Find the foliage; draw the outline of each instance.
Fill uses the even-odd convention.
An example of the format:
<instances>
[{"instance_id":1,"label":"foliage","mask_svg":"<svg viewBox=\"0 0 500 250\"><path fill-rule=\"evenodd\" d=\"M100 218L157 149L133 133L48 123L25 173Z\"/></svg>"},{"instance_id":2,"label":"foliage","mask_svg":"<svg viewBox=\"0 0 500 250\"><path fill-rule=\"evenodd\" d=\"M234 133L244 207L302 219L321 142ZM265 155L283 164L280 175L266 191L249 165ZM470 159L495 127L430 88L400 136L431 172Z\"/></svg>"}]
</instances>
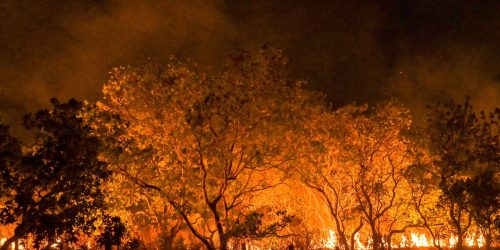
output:
<instances>
[{"instance_id":1,"label":"foliage","mask_svg":"<svg viewBox=\"0 0 500 250\"><path fill-rule=\"evenodd\" d=\"M64 104L52 99L52 108L25 117L24 126L35 135L33 143L23 145L9 133L8 127L0 124L0 213L1 233L12 235L0 249L7 249L12 242L21 243L24 247L49 248L58 241L59 248L150 249L221 249L255 247L275 249L285 247L359 249L390 249L398 244L408 247L408 237L414 232L425 232L436 248L452 247L451 240L456 239L457 248L462 248L464 241L482 234L487 249L500 239L500 157L499 128L500 110L476 113L467 98L463 104L452 102L430 106L424 129L413 127L409 111L395 102L386 102L370 107L366 105L349 105L335 109L325 106L323 95L303 89L303 82L290 80L286 73L286 60L279 50L266 46L253 55L242 50L231 55L224 69L207 75L194 71L192 66L173 58L164 64L150 63L113 69L110 78L103 86L103 96L100 101L86 105L73 99ZM416 239L427 246L426 240Z\"/></svg>"},{"instance_id":2,"label":"foliage","mask_svg":"<svg viewBox=\"0 0 500 250\"><path fill-rule=\"evenodd\" d=\"M15 234L1 247L6 250L10 243L18 239L33 235L35 248L43 244L52 245L58 238L74 243L80 234L91 234L95 229L94 222L98 219L104 207L104 195L100 187L101 183L107 179L110 173L105 164L98 159L99 140L90 134L90 128L84 124L80 114L83 104L72 99L67 103L60 103L52 98L53 109L39 111L34 116L26 115L23 125L28 129L34 130L36 135L34 143L21 154L18 143L8 135L4 126L0 130L2 139L2 161L1 170L2 202L0 217L3 225L16 223Z\"/></svg>"},{"instance_id":3,"label":"foliage","mask_svg":"<svg viewBox=\"0 0 500 250\"><path fill-rule=\"evenodd\" d=\"M104 227L103 231L97 238L97 242L100 246L104 246L106 250L110 250L114 246L121 246L122 240L126 234L126 228L119 217L104 216L103 220Z\"/></svg>"},{"instance_id":4,"label":"foliage","mask_svg":"<svg viewBox=\"0 0 500 250\"><path fill-rule=\"evenodd\" d=\"M232 235L237 238L244 239L257 239L264 238L272 236L276 236L278 232L287 227L291 223L294 218L293 216L287 214L286 211L276 211L275 215L279 218L273 222L269 218L265 218L265 214L255 211L253 211L245 215L246 216L241 222L240 220L236 221L232 227Z\"/></svg>"},{"instance_id":5,"label":"foliage","mask_svg":"<svg viewBox=\"0 0 500 250\"><path fill-rule=\"evenodd\" d=\"M500 198L498 176L500 168L498 125L500 111L496 109L487 116L482 111L478 117L468 99L462 104L457 104L452 101L429 108L427 122L428 148L434 156L432 173L438 180L438 185L441 195L440 205L446 208L451 225L458 238L457 248L462 248L464 236L474 221L484 230L488 248L491 238L493 219L498 212Z\"/></svg>"},{"instance_id":6,"label":"foliage","mask_svg":"<svg viewBox=\"0 0 500 250\"><path fill-rule=\"evenodd\" d=\"M226 248L229 240L235 236L231 228L235 221L248 216L253 209L251 201L263 192L279 185L285 180L288 166L295 157L294 150L290 143L301 122L301 115L309 103L314 103L313 95L301 89L300 83L289 81L284 74L285 61L278 50L266 48L255 56L242 52L232 57L225 71L212 77L199 76L185 65L175 60L166 65L148 64L142 67L115 68L111 79L103 88L104 100L97 105L101 112L93 118L96 129L100 135L111 140L109 144L114 145L118 152L113 157L117 171L128 180L146 189L157 191L158 196L169 204L182 219L193 235L208 248Z\"/></svg>"},{"instance_id":7,"label":"foliage","mask_svg":"<svg viewBox=\"0 0 500 250\"><path fill-rule=\"evenodd\" d=\"M306 168L297 169L302 181L310 188L316 191L324 201L324 206L328 208L330 215L334 219L335 231L341 246L346 249L353 249L358 247L355 242L355 236L367 227L372 237L373 248L382 248L382 240L390 243L390 238L395 232L400 233L404 232L403 226L413 223L405 220L409 217L408 195L405 189L407 185L404 176L413 159L409 151L408 139L402 135L408 129L411 121L406 110L394 104L389 103L370 110L363 106L348 106L331 113L316 114L310 126L311 131L311 152L304 156Z\"/></svg>"}]
</instances>

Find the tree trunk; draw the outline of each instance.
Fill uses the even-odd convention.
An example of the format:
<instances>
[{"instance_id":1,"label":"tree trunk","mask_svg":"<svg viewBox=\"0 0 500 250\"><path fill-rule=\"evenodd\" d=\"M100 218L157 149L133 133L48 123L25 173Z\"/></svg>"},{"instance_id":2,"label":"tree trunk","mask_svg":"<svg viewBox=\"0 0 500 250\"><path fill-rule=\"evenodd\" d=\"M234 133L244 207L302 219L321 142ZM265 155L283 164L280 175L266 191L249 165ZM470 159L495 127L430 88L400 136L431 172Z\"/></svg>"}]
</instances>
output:
<instances>
[{"instance_id":1,"label":"tree trunk","mask_svg":"<svg viewBox=\"0 0 500 250\"><path fill-rule=\"evenodd\" d=\"M373 250L377 250L381 249L380 246L380 242L378 234L377 233L372 237L373 243Z\"/></svg>"},{"instance_id":2,"label":"tree trunk","mask_svg":"<svg viewBox=\"0 0 500 250\"><path fill-rule=\"evenodd\" d=\"M217 203L210 203L209 206L210 210L211 210L214 217L214 219L216 223L217 232L219 236L219 249L222 250L227 250L228 240L228 238L225 233L222 224L220 216L217 210Z\"/></svg>"},{"instance_id":3,"label":"tree trunk","mask_svg":"<svg viewBox=\"0 0 500 250\"><path fill-rule=\"evenodd\" d=\"M372 231L372 240L373 250L377 250L381 248L380 247L379 236L374 223L370 222L370 226Z\"/></svg>"},{"instance_id":4,"label":"tree trunk","mask_svg":"<svg viewBox=\"0 0 500 250\"><path fill-rule=\"evenodd\" d=\"M348 250L350 249L348 244L347 239L344 232L342 231L340 231L340 227L337 227L337 231L340 243L344 248L344 249Z\"/></svg>"},{"instance_id":5,"label":"tree trunk","mask_svg":"<svg viewBox=\"0 0 500 250\"><path fill-rule=\"evenodd\" d=\"M224 238L226 237L220 237L220 245L219 249L221 250L225 250L229 249L227 247L228 243L226 239Z\"/></svg>"},{"instance_id":6,"label":"tree trunk","mask_svg":"<svg viewBox=\"0 0 500 250\"><path fill-rule=\"evenodd\" d=\"M457 244L455 248L458 250L462 250L463 248L463 234L460 229L459 231L458 229L457 236Z\"/></svg>"},{"instance_id":7,"label":"tree trunk","mask_svg":"<svg viewBox=\"0 0 500 250\"><path fill-rule=\"evenodd\" d=\"M491 248L491 239L492 241L491 233L485 233L484 237L485 239L485 250L490 250Z\"/></svg>"},{"instance_id":8,"label":"tree trunk","mask_svg":"<svg viewBox=\"0 0 500 250\"><path fill-rule=\"evenodd\" d=\"M355 242L355 238L356 234L360 231L364 224L362 217L358 226L353 232L352 231L350 242L350 248L346 248L346 250L354 250L356 249Z\"/></svg>"},{"instance_id":9,"label":"tree trunk","mask_svg":"<svg viewBox=\"0 0 500 250\"><path fill-rule=\"evenodd\" d=\"M10 247L12 243L15 243L20 237L16 235L13 236L5 241L3 245L0 248L0 250L9 250Z\"/></svg>"},{"instance_id":10,"label":"tree trunk","mask_svg":"<svg viewBox=\"0 0 500 250\"><path fill-rule=\"evenodd\" d=\"M185 222L189 229L195 237L199 239L205 246L208 250L215 250L215 247L205 238L198 232L196 230L193 226L189 220L187 215L183 212L175 202L176 201L168 200L169 203L173 206L176 211L182 218Z\"/></svg>"}]
</instances>

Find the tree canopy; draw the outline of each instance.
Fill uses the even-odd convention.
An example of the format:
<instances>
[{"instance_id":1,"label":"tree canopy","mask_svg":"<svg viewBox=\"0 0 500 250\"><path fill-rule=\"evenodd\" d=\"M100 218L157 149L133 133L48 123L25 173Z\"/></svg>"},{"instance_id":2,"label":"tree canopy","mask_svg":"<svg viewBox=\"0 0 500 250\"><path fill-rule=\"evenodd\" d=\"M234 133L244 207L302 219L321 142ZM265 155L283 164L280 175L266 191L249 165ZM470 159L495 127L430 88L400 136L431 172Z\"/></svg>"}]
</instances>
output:
<instances>
[{"instance_id":1,"label":"tree canopy","mask_svg":"<svg viewBox=\"0 0 500 250\"><path fill-rule=\"evenodd\" d=\"M13 236L3 244L2 249L7 249L12 242L30 235L34 237L34 247L49 246L62 239L69 242L76 242L79 235L92 233L95 229L94 223L100 216L104 207L104 194L100 186L102 182L107 180L110 174L103 161L98 159L98 154L100 147L99 139L91 134L90 126L85 125L81 116L82 103L71 99L68 103L60 103L52 98L53 109L40 111L33 115L27 115L24 120L24 127L35 132L35 141L22 151L18 141L9 136L6 126L0 127L2 159L1 170L2 204L0 212L0 220L2 224L16 224Z\"/></svg>"},{"instance_id":2,"label":"tree canopy","mask_svg":"<svg viewBox=\"0 0 500 250\"><path fill-rule=\"evenodd\" d=\"M148 64L141 67L115 68L112 78L103 88L104 100L97 104L99 113L94 123L96 129L112 140L110 144L119 145L119 159L116 163L116 171L141 187L158 191L159 199L163 199L170 204L193 234L209 249L217 247L227 249L228 240L241 234L242 221L250 220L260 208L252 201L262 192L282 184L295 157L296 148L292 145L294 134L301 131L300 126L303 122L304 107L316 102L313 94L302 89L299 82L293 82L284 75L285 60L277 50L266 49L253 56L242 52L232 57L226 69L221 73L212 77L200 76L175 59L166 65ZM259 231L265 236L277 233L272 222L267 228Z\"/></svg>"},{"instance_id":3,"label":"tree canopy","mask_svg":"<svg viewBox=\"0 0 500 250\"><path fill-rule=\"evenodd\" d=\"M88 249L244 249L255 247L269 249L298 248L309 249L386 249L415 247L458 248L477 246L488 249L500 243L500 174L499 109L488 112L474 110L468 99L461 103L451 102L429 106L427 117L422 127L413 124L410 110L392 100L370 106L354 104L336 108L327 105L322 94L309 90L304 82L290 79L287 72L287 61L279 49L265 46L255 53L239 51L230 56L224 68L209 74L198 72L194 65L171 57L166 63L149 62L142 65L117 67L111 71L109 80L103 85L102 96L97 102L80 102L72 99L65 103L52 99L52 107L24 117L24 126L34 137L32 142L22 143L10 134L8 126L0 124L0 223L1 249L8 249L12 244L35 248Z\"/></svg>"}]
</instances>

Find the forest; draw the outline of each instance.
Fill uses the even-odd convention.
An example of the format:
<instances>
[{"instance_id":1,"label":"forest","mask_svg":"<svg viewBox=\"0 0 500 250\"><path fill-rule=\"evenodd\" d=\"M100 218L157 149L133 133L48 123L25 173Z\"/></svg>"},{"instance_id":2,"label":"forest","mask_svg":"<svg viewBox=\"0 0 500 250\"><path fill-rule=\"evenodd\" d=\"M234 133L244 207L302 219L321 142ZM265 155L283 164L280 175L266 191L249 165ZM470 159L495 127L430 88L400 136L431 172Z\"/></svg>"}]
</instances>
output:
<instances>
[{"instance_id":1,"label":"forest","mask_svg":"<svg viewBox=\"0 0 500 250\"><path fill-rule=\"evenodd\" d=\"M49 108L25 116L22 123L31 139L16 138L7 124L0 124L0 249L204 249L208 250L251 249L399 249L422 248L445 249L492 249L500 246L500 154L499 131L500 109L480 111L474 109L469 98L428 104L426 117L413 117L410 110L395 100L387 100L374 105L358 104L332 108L323 94L310 89L305 81L290 79L286 59L281 50L269 46L253 52L239 51L232 54L218 73L200 73L193 64L172 57L167 63L149 62L141 65L114 67L102 88L101 98L97 102L51 99Z\"/></svg>"}]
</instances>

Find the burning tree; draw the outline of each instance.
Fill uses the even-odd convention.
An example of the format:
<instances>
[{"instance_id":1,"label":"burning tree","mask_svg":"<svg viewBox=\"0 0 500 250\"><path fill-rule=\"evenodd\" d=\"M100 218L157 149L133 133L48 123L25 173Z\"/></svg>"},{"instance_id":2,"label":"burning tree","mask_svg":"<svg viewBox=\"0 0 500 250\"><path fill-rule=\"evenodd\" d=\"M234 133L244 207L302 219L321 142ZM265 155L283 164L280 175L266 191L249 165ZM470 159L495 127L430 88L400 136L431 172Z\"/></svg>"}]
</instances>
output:
<instances>
[{"instance_id":1,"label":"burning tree","mask_svg":"<svg viewBox=\"0 0 500 250\"><path fill-rule=\"evenodd\" d=\"M412 222L407 220L410 216L410 209L408 203L407 186L404 176L409 166L413 164L413 158L410 153L408 139L403 135L409 128L411 121L407 110L392 104L377 106L371 114L359 116L353 124L353 132L347 140L346 162L351 166L350 179L352 188L359 208L371 234L371 244L374 249L383 249L385 244L391 244L391 237L396 233L402 233L409 226L414 226Z\"/></svg>"},{"instance_id":2,"label":"burning tree","mask_svg":"<svg viewBox=\"0 0 500 250\"><path fill-rule=\"evenodd\" d=\"M385 244L390 245L392 236L397 233L404 233L406 228L416 226L415 221L409 221L411 210L407 191L408 184L404 177L408 168L412 164L414 159L410 153L408 140L403 134L409 127L411 121L406 110L393 104L379 106L372 110L368 110L364 107L351 106L340 109L333 113L325 113L314 118L310 127L313 139L311 143L312 151L306 157L308 168L298 168L301 179L306 185L316 191L322 198L335 223L335 230L341 246L346 249L357 249L356 236L363 230L371 235L371 244L374 249L383 248Z\"/></svg>"},{"instance_id":3,"label":"burning tree","mask_svg":"<svg viewBox=\"0 0 500 250\"><path fill-rule=\"evenodd\" d=\"M437 206L439 200L440 192L437 187L439 183L435 177L429 169L431 168L431 159L428 150L424 147L419 147L423 144L414 142L416 149L414 153L417 160L415 164L411 166L406 176L409 186L408 192L410 192L412 209L413 209L418 219L418 223L429 233L432 239L432 245L438 249L442 249L444 240L446 239L449 233L447 230L446 209L442 206ZM417 136L412 138L415 139L419 137Z\"/></svg>"},{"instance_id":4,"label":"burning tree","mask_svg":"<svg viewBox=\"0 0 500 250\"><path fill-rule=\"evenodd\" d=\"M344 167L340 164L343 152L341 148L349 131L347 130L344 122L349 121L349 113L354 110L345 108L333 114L325 110L321 110L312 116L308 128L310 132L305 134L305 140L304 144L310 143L308 150L301 155L302 164L298 166L295 170L298 174L301 182L316 193L324 203L323 203L334 222L336 235L341 246L345 249L356 249L355 236L361 229L365 222L361 218L361 213L358 208L354 193L349 181L349 169Z\"/></svg>"},{"instance_id":5,"label":"burning tree","mask_svg":"<svg viewBox=\"0 0 500 250\"><path fill-rule=\"evenodd\" d=\"M230 239L248 234L258 237L276 235L291 219L286 213L279 212L273 221L264 220L259 224L246 223L265 214L251 202L264 192L283 183L287 173L286 168L295 158L294 148L292 144L294 132L299 129L304 108L314 101L313 95L301 89L300 83L288 80L284 73L285 61L279 51L267 48L254 57L242 52L232 57L229 65L222 74L212 77L199 76L185 65L173 59L167 65L149 64L142 67L122 67L114 70L110 81L103 88L104 100L97 105L99 112L95 119L94 125L101 135L108 138L111 144L118 152L116 159L124 159L115 164L115 171L140 187L155 191L161 199L167 202L182 219L183 223L202 244L209 249L227 249Z\"/></svg>"}]
</instances>

